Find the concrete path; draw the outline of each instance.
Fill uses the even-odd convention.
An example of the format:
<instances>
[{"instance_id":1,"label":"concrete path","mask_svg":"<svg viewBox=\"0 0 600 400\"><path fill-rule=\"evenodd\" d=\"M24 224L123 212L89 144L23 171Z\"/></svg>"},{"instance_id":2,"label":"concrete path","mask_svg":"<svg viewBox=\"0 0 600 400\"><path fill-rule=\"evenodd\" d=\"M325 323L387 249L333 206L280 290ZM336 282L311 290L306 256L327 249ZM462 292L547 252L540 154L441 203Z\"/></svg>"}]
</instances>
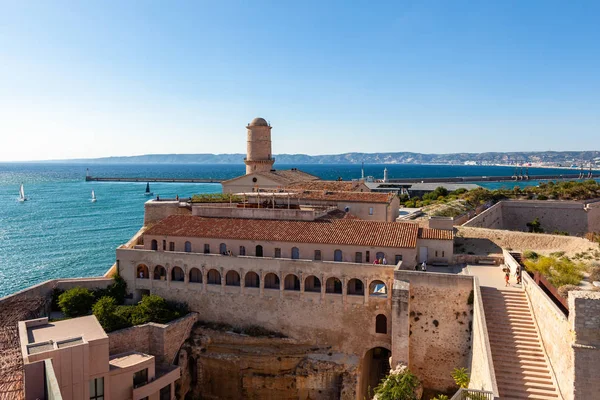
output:
<instances>
[{"instance_id":1,"label":"concrete path","mask_svg":"<svg viewBox=\"0 0 600 400\"><path fill-rule=\"evenodd\" d=\"M522 285L516 283L516 278L512 274L509 281L510 286L505 287L504 274L502 270L503 266L481 265L467 265L465 273L467 274L477 276L481 287L486 287L495 288L499 290L522 290Z\"/></svg>"}]
</instances>

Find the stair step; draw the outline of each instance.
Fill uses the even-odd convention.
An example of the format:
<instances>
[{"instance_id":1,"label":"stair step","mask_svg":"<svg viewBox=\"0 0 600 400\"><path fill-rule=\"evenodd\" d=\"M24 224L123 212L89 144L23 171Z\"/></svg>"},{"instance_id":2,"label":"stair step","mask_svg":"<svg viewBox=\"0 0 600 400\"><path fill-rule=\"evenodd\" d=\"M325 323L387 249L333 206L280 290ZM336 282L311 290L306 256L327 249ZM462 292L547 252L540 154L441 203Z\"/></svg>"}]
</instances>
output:
<instances>
[{"instance_id":1,"label":"stair step","mask_svg":"<svg viewBox=\"0 0 600 400\"><path fill-rule=\"evenodd\" d=\"M527 380L519 380L508 378L497 378L497 383L501 385L506 385L508 386L513 385L516 387L522 386L520 387L535 388L545 390L554 391L554 387L551 379L543 380L538 379L538 380L529 379Z\"/></svg>"},{"instance_id":2,"label":"stair step","mask_svg":"<svg viewBox=\"0 0 600 400\"><path fill-rule=\"evenodd\" d=\"M531 397L532 395L545 396L552 398L558 398L558 393L554 390L548 390L532 388L523 388L523 389L516 387L509 387L504 389L504 396L520 395L524 394L530 396L527 398L540 398L538 397Z\"/></svg>"},{"instance_id":3,"label":"stair step","mask_svg":"<svg viewBox=\"0 0 600 400\"><path fill-rule=\"evenodd\" d=\"M514 380L525 379L542 379L546 380L546 379L550 380L551 378L549 374L544 373L535 371L525 370L519 370L519 371L507 369L505 370L496 370L495 368L496 376L500 376L510 378Z\"/></svg>"},{"instance_id":4,"label":"stair step","mask_svg":"<svg viewBox=\"0 0 600 400\"><path fill-rule=\"evenodd\" d=\"M538 350L542 349L540 344L538 340L521 340L518 342L511 338L507 338L490 336L490 342L492 349L497 345L501 348L508 346L512 348L532 348Z\"/></svg>"},{"instance_id":5,"label":"stair step","mask_svg":"<svg viewBox=\"0 0 600 400\"><path fill-rule=\"evenodd\" d=\"M508 359L510 361L522 361L520 360L528 361L532 361L541 362L545 364L546 360L543 354L532 355L528 354L524 354L510 353L503 352L493 359L496 360Z\"/></svg>"}]
</instances>

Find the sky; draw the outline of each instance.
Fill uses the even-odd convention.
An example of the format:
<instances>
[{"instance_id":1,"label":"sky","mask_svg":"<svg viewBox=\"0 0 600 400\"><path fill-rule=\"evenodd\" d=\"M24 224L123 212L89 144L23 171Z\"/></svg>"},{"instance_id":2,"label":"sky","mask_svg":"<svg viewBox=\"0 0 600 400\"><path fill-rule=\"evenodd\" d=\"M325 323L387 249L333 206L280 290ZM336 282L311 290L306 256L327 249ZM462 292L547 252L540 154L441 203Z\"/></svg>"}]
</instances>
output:
<instances>
[{"instance_id":1,"label":"sky","mask_svg":"<svg viewBox=\"0 0 600 400\"><path fill-rule=\"evenodd\" d=\"M259 115L272 123L273 153L336 154L346 152L408 151L426 153L505 151L600 150L600 2L596 1L362 1L92 1L0 1L0 161L37 160L176 153L245 153L246 124Z\"/></svg>"}]
</instances>

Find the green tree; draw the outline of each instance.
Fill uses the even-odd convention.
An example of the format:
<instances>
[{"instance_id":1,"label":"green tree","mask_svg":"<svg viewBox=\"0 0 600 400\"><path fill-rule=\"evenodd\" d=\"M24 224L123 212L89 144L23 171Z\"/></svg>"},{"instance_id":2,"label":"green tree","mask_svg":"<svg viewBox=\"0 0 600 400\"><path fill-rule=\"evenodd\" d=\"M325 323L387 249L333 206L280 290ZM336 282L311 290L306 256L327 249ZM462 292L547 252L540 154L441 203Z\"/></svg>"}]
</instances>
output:
<instances>
[{"instance_id":1,"label":"green tree","mask_svg":"<svg viewBox=\"0 0 600 400\"><path fill-rule=\"evenodd\" d=\"M118 307L117 302L113 297L105 296L97 301L92 308L93 313L101 324L105 331L109 332L129 326L129 322L120 315L116 313Z\"/></svg>"},{"instance_id":2,"label":"green tree","mask_svg":"<svg viewBox=\"0 0 600 400\"><path fill-rule=\"evenodd\" d=\"M61 311L68 317L76 317L89 314L90 311L94 302L94 296L90 290L80 287L75 287L61 294L58 301Z\"/></svg>"}]
</instances>

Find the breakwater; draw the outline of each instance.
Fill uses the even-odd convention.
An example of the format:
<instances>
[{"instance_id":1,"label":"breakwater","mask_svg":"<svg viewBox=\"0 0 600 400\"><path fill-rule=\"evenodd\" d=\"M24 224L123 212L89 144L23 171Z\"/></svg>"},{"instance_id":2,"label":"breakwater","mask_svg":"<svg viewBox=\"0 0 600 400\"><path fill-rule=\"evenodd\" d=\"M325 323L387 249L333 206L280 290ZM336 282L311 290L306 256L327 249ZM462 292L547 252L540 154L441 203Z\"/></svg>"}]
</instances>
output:
<instances>
[{"instance_id":1,"label":"breakwater","mask_svg":"<svg viewBox=\"0 0 600 400\"><path fill-rule=\"evenodd\" d=\"M86 176L86 181L109 182L153 182L176 183L220 183L224 180L219 179L207 178L168 178L146 177L141 178L137 177L100 177Z\"/></svg>"},{"instance_id":2,"label":"breakwater","mask_svg":"<svg viewBox=\"0 0 600 400\"><path fill-rule=\"evenodd\" d=\"M476 182L500 182L513 181L517 182L522 181L563 180L594 179L600 178L600 174L584 174L583 177L579 174L554 174L550 175L534 175L500 176L478 176L456 177L441 177L419 178L388 179L390 183L453 183Z\"/></svg>"}]
</instances>

